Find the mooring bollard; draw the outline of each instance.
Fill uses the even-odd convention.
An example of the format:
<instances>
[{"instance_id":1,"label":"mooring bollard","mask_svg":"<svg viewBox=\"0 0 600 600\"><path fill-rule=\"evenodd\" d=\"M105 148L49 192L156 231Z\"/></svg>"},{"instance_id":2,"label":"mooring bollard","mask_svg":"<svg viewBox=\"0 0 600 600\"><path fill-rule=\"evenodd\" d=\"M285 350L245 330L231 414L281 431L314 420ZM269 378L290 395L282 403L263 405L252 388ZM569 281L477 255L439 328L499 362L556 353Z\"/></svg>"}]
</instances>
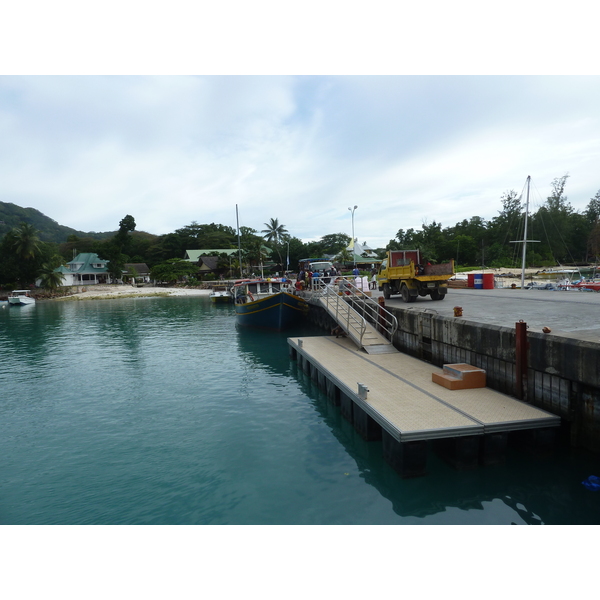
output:
<instances>
[{"instance_id":1,"label":"mooring bollard","mask_svg":"<svg viewBox=\"0 0 600 600\"><path fill-rule=\"evenodd\" d=\"M463 315L463 311L462 307L458 306L455 306L454 309L454 315L455 317L459 317Z\"/></svg>"},{"instance_id":2,"label":"mooring bollard","mask_svg":"<svg viewBox=\"0 0 600 600\"><path fill-rule=\"evenodd\" d=\"M366 385L362 383L358 383L358 395L361 400L366 400L367 398L368 389Z\"/></svg>"}]
</instances>

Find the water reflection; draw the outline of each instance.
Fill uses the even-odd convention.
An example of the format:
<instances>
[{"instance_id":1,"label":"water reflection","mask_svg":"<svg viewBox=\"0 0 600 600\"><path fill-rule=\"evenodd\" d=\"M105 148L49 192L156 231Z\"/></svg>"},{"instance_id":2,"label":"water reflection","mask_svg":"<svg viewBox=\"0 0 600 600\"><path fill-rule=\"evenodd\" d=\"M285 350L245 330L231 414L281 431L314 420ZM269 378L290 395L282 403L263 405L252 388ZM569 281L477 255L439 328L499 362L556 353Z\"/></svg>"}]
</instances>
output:
<instances>
[{"instance_id":1,"label":"water reflection","mask_svg":"<svg viewBox=\"0 0 600 600\"><path fill-rule=\"evenodd\" d=\"M384 461L381 441L365 442L320 389L315 382L292 362L293 375L297 378L316 411L335 437L353 459L365 481L391 502L394 512L404 518L413 518L414 522L437 523L464 523L472 521L477 523L534 524L576 524L597 523L594 495L581 486L581 480L597 467L597 458L583 452L559 446L550 456L534 456L510 442L505 464L481 467L468 471L458 471L443 461L430 446L428 456L427 475L413 479L403 479ZM480 511L479 515L465 516L471 511ZM442 520L434 517L444 514Z\"/></svg>"},{"instance_id":2,"label":"water reflection","mask_svg":"<svg viewBox=\"0 0 600 600\"><path fill-rule=\"evenodd\" d=\"M260 368L268 372L286 374L290 374L290 366L287 347L287 337L322 335L322 330L306 322L305 324L282 332L273 331L257 328L236 326L238 349L246 364L252 368Z\"/></svg>"},{"instance_id":3,"label":"water reflection","mask_svg":"<svg viewBox=\"0 0 600 600\"><path fill-rule=\"evenodd\" d=\"M565 451L545 461L510 452L505 465L465 473L455 471L430 452L428 476L404 481L384 462L380 442L365 442L289 357L287 336L321 335L322 331L308 326L280 334L236 328L233 307L211 306L209 299L196 297L39 304L31 311L0 309L0 343L4 354L0 366L0 453L3 457L0 487L0 522L7 523L418 523L590 523L597 519L597 496L579 483L594 471L582 457ZM28 350L22 358L16 350Z\"/></svg>"}]
</instances>

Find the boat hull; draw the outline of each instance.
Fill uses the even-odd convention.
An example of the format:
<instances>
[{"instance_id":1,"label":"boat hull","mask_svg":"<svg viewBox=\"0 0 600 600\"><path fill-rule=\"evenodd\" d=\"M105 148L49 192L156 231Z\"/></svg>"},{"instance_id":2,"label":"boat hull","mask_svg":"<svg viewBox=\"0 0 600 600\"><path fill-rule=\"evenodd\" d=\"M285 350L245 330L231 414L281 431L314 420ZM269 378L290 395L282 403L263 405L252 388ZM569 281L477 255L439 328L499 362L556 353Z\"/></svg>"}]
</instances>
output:
<instances>
[{"instance_id":1,"label":"boat hull","mask_svg":"<svg viewBox=\"0 0 600 600\"><path fill-rule=\"evenodd\" d=\"M242 304L235 303L236 318L238 325L257 327L282 331L299 322L308 313L308 304L303 299L285 292L282 292Z\"/></svg>"},{"instance_id":2,"label":"boat hull","mask_svg":"<svg viewBox=\"0 0 600 600\"><path fill-rule=\"evenodd\" d=\"M231 303L233 297L229 294L216 294L210 296L211 300L212 303L219 304L224 304Z\"/></svg>"},{"instance_id":3,"label":"boat hull","mask_svg":"<svg viewBox=\"0 0 600 600\"><path fill-rule=\"evenodd\" d=\"M31 305L35 304L35 300L33 298L23 297L10 297L9 296L8 301L10 305Z\"/></svg>"}]
</instances>

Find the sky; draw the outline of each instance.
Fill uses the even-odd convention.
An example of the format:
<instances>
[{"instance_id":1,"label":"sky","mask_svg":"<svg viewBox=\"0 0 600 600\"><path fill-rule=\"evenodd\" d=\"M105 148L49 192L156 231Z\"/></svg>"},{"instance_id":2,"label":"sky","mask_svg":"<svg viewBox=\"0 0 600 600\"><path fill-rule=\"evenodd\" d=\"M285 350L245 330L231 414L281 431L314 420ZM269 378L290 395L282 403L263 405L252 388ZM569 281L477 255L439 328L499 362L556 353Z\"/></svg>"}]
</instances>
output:
<instances>
[{"instance_id":1,"label":"sky","mask_svg":"<svg viewBox=\"0 0 600 600\"><path fill-rule=\"evenodd\" d=\"M475 215L490 220L501 210L501 195L513 189L520 193L529 174L533 181L532 211L550 194L552 180L568 173L567 200L580 212L600 189L600 75L565 61L564 46L577 46L564 37L568 16L562 15L561 52L555 51L552 68L522 52L520 22L503 14L496 17L513 35L502 34L500 60L477 63L475 59L498 45L492 29L475 30L482 52L471 43L460 46L460 29L442 29L442 17L429 25L430 34L454 41L446 46L427 44L381 17L360 48L337 28L346 60L332 60L338 47L320 30L313 44L289 30L290 46L286 47L279 32L278 47L260 44L269 24L241 37L235 51L226 52L221 38L208 36L209 27L200 20L194 22L210 40L204 46L223 59L187 63L181 47L168 64L162 58L166 43L157 50L156 29L144 37L142 26L140 47L149 53L145 60L136 60L138 47L98 12L100 34L91 28L88 48L80 31L73 34L66 23L46 34L51 42L12 64L16 45L27 45L6 26L2 34L13 34L1 49L12 48L0 61L0 200L37 209L57 222L82 231L114 231L123 217L132 214L139 230L162 235L196 222L236 226L236 205L240 224L261 232L273 217L294 236L308 242L338 231L352 236L374 248L385 246L400 229L418 229L435 221L446 228ZM179 38L168 31L173 15L155 14L150 22L176 46ZM390 33L407 40L394 56L390 51ZM364 14L334 16L358 28ZM507 49L518 50L526 72L520 73ZM329 42L318 54L303 51L320 41ZM411 42L422 60L405 60ZM248 13L242 13L233 25L237 36ZM62 33L77 37L77 49L63 41ZM587 20L578 18L581 39L586 39ZM289 47L302 38L302 52L289 52ZM51 13L40 14L36 36L45 31L40 25ZM277 63L278 49L287 50L286 61ZM308 22L298 15L300 27Z\"/></svg>"}]
</instances>

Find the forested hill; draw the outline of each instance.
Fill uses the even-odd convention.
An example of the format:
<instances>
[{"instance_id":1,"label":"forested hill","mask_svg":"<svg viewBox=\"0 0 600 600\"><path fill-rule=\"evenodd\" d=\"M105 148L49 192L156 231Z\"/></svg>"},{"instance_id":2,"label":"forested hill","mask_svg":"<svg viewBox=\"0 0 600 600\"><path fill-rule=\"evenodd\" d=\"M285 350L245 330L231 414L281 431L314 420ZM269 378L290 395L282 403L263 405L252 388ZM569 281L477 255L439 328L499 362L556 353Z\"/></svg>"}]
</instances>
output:
<instances>
[{"instance_id":1,"label":"forested hill","mask_svg":"<svg viewBox=\"0 0 600 600\"><path fill-rule=\"evenodd\" d=\"M105 232L103 233L78 231L69 227L60 225L55 221L34 208L23 208L14 204L0 201L0 239L11 230L24 222L30 224L39 232L38 235L41 241L60 243L66 242L70 235L101 240L112 236L115 232Z\"/></svg>"}]
</instances>

